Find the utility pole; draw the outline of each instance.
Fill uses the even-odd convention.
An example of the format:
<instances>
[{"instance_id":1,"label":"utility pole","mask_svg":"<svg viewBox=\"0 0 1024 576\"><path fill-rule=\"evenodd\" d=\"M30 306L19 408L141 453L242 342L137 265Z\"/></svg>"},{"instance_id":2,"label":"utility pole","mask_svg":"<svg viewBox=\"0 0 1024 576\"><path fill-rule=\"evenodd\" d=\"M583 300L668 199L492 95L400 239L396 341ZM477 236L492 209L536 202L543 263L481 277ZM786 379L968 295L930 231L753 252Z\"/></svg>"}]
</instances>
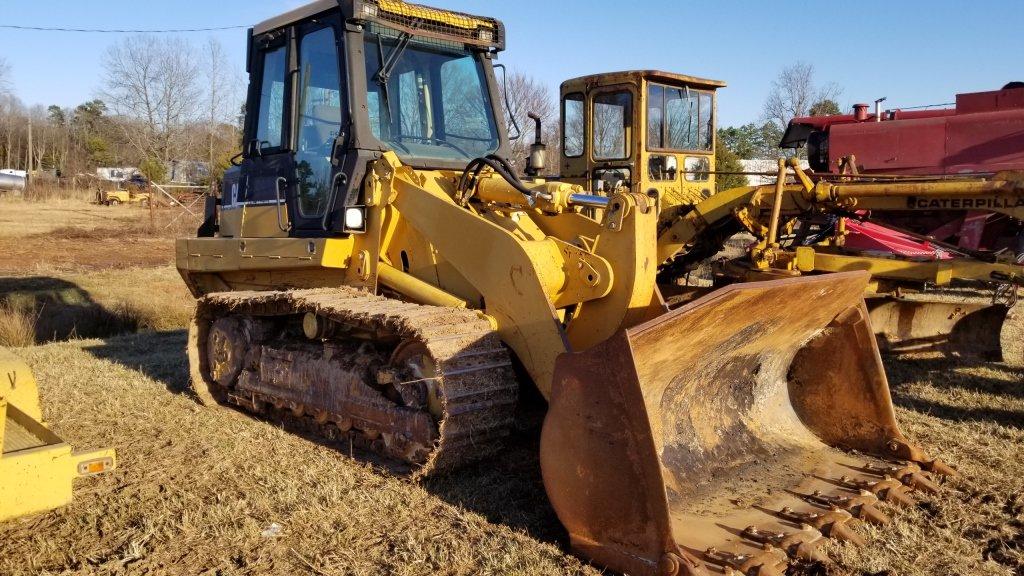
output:
<instances>
[{"instance_id":1,"label":"utility pole","mask_svg":"<svg viewBox=\"0 0 1024 576\"><path fill-rule=\"evenodd\" d=\"M28 117L28 157L26 177L26 189L31 185L33 168L33 151L34 153L33 144L32 121L31 114Z\"/></svg>"}]
</instances>

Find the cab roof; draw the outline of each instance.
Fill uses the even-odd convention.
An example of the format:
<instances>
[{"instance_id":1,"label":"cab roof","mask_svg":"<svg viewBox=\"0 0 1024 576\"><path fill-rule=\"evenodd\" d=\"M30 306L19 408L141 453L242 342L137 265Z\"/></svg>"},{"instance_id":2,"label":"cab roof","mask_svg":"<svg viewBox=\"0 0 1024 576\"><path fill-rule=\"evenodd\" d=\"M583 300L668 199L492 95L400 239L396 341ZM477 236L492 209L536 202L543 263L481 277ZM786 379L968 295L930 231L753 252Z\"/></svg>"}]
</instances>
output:
<instances>
[{"instance_id":1,"label":"cab roof","mask_svg":"<svg viewBox=\"0 0 1024 576\"><path fill-rule=\"evenodd\" d=\"M588 75L567 80L561 84L562 88L583 84L591 85L596 84L609 84L625 82L635 82L643 79L674 84L685 84L696 88L715 89L724 87L728 84L723 81L703 78L658 70L631 70Z\"/></svg>"},{"instance_id":2,"label":"cab roof","mask_svg":"<svg viewBox=\"0 0 1024 576\"><path fill-rule=\"evenodd\" d=\"M312 16L338 7L339 3L335 0L317 0L265 20L256 24L253 28L253 34L257 35L292 24L299 21Z\"/></svg>"},{"instance_id":3,"label":"cab roof","mask_svg":"<svg viewBox=\"0 0 1024 576\"><path fill-rule=\"evenodd\" d=\"M488 46L500 50L504 49L504 28L501 22L493 18L478 16L395 0L316 0L309 3L256 24L252 29L253 35L258 35L290 25L336 8L341 7L345 17L378 22L386 26L397 28L413 34L458 41L480 46Z\"/></svg>"}]
</instances>

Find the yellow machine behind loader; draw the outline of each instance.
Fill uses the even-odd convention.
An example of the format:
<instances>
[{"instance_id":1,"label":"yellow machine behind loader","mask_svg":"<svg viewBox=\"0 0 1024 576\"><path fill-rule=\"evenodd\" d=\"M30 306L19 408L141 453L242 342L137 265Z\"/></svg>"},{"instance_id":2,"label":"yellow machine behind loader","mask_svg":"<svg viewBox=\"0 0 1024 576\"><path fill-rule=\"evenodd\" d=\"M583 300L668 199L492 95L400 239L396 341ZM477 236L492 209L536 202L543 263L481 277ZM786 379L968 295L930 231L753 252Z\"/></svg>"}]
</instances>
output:
<instances>
[{"instance_id":1,"label":"yellow machine behind loader","mask_svg":"<svg viewBox=\"0 0 1024 576\"><path fill-rule=\"evenodd\" d=\"M70 502L72 497L72 480L78 477L90 476L113 469L115 465L115 455L112 449L73 454L72 448L43 424L35 380L27 366L13 355L0 348L0 424L0 521L62 506Z\"/></svg>"},{"instance_id":2,"label":"yellow machine behind loader","mask_svg":"<svg viewBox=\"0 0 1024 576\"><path fill-rule=\"evenodd\" d=\"M652 70L597 74L568 80L561 85L563 143L559 167L561 180L583 186L593 194L609 195L624 190L647 195L657 202L660 213L658 240L659 282L672 291L679 280L718 255L731 235L742 232L755 236L757 243L746 248L744 256L718 270L718 281L745 281L862 269L873 276L867 293L874 327L882 343L894 349L938 348L954 354L971 353L1024 366L1024 312L1016 303L1017 288L1024 286L1024 268L1016 264L989 261L961 253L949 260L918 261L847 251L844 244L846 218L861 219L874 212L924 212L942 206L994 212L1024 221L1024 175L1007 173L986 177L895 178L872 175L806 175L795 162L779 167L776 180L784 186L753 186L715 192L715 91L725 86L723 82ZM993 295L990 302L938 297L921 289L925 285L969 284ZM809 230L823 221L831 222L834 230Z\"/></svg>"},{"instance_id":3,"label":"yellow machine behind loader","mask_svg":"<svg viewBox=\"0 0 1024 576\"><path fill-rule=\"evenodd\" d=\"M820 559L816 547L828 536L859 542L857 520L885 522L878 502L908 503L937 487L928 472L950 473L900 433L863 298L869 275L859 272L734 285L669 312L657 287L659 210L655 198L627 190L600 197L570 183L519 179L511 169L492 61L504 45L505 29L498 21L389 0L320 0L253 27L249 47L250 80L243 156L225 176L223 199L210 203L198 237L176 241L176 265L198 302L188 344L193 383L200 398L295 422L331 438L346 438L407 466L418 476L447 471L498 452L510 429L520 383L535 386L550 403L541 441L541 467L548 496L579 554L628 574L781 574L789 563Z\"/></svg>"}]
</instances>

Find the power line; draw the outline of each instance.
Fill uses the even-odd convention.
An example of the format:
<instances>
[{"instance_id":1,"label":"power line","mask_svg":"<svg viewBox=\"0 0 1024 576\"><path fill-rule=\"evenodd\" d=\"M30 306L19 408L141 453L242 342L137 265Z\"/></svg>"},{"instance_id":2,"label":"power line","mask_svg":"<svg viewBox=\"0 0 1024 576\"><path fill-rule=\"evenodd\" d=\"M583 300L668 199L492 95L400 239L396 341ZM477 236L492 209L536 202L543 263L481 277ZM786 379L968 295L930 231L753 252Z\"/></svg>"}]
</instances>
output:
<instances>
[{"instance_id":1,"label":"power line","mask_svg":"<svg viewBox=\"0 0 1024 576\"><path fill-rule=\"evenodd\" d=\"M0 29L9 29L31 31L66 32L85 33L139 33L150 34L173 33L206 32L248 28L248 25L239 25L218 27L200 28L176 29L111 29L77 28L51 27L34 26L12 25L2 24Z\"/></svg>"}]
</instances>

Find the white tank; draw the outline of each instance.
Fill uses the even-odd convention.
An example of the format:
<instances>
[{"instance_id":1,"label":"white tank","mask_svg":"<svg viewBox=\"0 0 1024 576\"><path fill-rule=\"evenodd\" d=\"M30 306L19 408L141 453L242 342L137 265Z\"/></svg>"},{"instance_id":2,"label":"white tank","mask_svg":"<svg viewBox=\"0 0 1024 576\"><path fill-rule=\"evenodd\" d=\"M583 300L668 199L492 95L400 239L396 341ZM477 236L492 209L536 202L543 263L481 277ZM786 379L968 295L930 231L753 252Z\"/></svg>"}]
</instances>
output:
<instances>
[{"instance_id":1,"label":"white tank","mask_svg":"<svg viewBox=\"0 0 1024 576\"><path fill-rule=\"evenodd\" d=\"M26 185L26 178L21 176L9 174L0 173L0 190L5 190L20 191L25 189Z\"/></svg>"}]
</instances>

